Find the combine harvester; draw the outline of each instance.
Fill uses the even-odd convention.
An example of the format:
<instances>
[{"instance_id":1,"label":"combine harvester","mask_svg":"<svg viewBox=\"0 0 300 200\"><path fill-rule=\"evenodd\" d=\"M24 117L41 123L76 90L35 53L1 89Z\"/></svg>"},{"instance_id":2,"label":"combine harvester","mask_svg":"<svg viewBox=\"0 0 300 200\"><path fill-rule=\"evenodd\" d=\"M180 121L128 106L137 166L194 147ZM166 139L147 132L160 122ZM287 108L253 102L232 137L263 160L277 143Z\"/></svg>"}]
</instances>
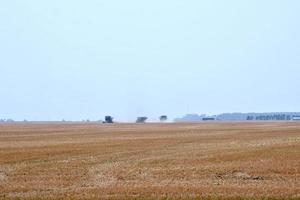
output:
<instances>
[{"instance_id":1,"label":"combine harvester","mask_svg":"<svg viewBox=\"0 0 300 200\"><path fill-rule=\"evenodd\" d=\"M109 123L110 124L111 123L115 123L113 121L113 117L109 116L105 116L105 121L102 123Z\"/></svg>"},{"instance_id":2,"label":"combine harvester","mask_svg":"<svg viewBox=\"0 0 300 200\"><path fill-rule=\"evenodd\" d=\"M146 117L138 117L136 121L136 123L145 123L148 118Z\"/></svg>"}]
</instances>

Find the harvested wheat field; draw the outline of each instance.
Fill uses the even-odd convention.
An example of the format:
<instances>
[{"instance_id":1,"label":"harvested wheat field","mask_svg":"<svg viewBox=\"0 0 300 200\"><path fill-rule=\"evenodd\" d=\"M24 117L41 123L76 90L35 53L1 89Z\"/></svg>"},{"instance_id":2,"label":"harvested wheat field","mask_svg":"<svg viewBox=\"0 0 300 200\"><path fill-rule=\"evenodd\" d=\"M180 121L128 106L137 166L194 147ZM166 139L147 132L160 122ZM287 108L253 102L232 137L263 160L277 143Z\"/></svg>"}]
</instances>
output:
<instances>
[{"instance_id":1,"label":"harvested wheat field","mask_svg":"<svg viewBox=\"0 0 300 200\"><path fill-rule=\"evenodd\" d=\"M187 124L91 124L22 124L0 125L0 199L150 199L192 199L196 198L215 199L300 199L300 123L286 122L272 122L270 123L209 123Z\"/></svg>"}]
</instances>

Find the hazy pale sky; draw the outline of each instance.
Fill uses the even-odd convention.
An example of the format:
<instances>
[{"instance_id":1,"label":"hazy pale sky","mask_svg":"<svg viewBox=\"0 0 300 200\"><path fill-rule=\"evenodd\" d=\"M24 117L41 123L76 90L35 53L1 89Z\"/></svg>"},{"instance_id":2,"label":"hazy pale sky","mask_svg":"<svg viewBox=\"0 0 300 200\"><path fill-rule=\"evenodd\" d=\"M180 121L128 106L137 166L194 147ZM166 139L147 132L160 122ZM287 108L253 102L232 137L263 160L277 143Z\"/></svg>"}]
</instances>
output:
<instances>
[{"instance_id":1,"label":"hazy pale sky","mask_svg":"<svg viewBox=\"0 0 300 200\"><path fill-rule=\"evenodd\" d=\"M137 116L148 116L153 119L165 113L171 118L181 116L188 112L212 114L226 112L300 111L300 1L296 0L158 0L145 1L135 0L79 0L9 0L0 2L0 118L12 118L18 120L61 120L102 119L104 115L112 115L118 120L133 120Z\"/></svg>"}]
</instances>

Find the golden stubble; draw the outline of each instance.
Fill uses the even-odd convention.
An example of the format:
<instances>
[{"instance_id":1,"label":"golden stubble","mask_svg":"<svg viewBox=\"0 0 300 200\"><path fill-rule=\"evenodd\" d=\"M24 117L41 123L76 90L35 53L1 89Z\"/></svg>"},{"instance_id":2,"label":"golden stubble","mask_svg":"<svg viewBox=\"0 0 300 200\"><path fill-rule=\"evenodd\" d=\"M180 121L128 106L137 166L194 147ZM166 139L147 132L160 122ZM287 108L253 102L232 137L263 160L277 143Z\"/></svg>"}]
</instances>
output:
<instances>
[{"instance_id":1,"label":"golden stubble","mask_svg":"<svg viewBox=\"0 0 300 200\"><path fill-rule=\"evenodd\" d=\"M213 199L240 198L300 198L300 123L284 122L270 123L209 123L187 124L115 124L111 125L103 124L22 124L0 125L0 198L12 198L33 199L37 198L52 199L93 199L97 198L106 199L174 199L207 198Z\"/></svg>"}]
</instances>

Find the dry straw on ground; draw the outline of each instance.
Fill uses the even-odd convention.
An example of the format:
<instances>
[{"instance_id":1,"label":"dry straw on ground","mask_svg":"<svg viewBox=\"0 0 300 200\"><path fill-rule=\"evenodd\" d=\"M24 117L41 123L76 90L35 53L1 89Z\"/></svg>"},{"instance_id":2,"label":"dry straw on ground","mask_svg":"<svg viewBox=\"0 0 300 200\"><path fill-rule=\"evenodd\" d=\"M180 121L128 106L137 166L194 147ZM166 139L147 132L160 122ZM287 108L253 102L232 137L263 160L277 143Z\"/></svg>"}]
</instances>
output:
<instances>
[{"instance_id":1,"label":"dry straw on ground","mask_svg":"<svg viewBox=\"0 0 300 200\"><path fill-rule=\"evenodd\" d=\"M198 198L223 199L264 198L285 199L300 198L300 123L282 122L278 123L211 123L189 124L112 124L26 124L0 125L0 199L33 199L37 198L52 199L146 199L189 199Z\"/></svg>"}]
</instances>

